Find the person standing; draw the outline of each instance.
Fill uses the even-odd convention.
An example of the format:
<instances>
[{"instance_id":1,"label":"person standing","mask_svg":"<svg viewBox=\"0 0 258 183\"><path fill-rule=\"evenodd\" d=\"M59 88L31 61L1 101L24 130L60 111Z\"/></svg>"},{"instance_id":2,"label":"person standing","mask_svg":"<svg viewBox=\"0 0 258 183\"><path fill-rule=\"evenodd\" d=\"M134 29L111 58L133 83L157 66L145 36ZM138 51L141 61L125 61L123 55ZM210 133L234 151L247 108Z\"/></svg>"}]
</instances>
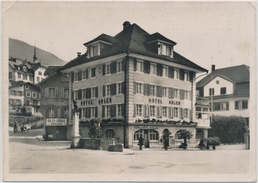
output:
<instances>
[{"instance_id":1,"label":"person standing","mask_svg":"<svg viewBox=\"0 0 258 183\"><path fill-rule=\"evenodd\" d=\"M13 127L13 132L16 133L17 131L17 126L16 122L14 122Z\"/></svg>"},{"instance_id":2,"label":"person standing","mask_svg":"<svg viewBox=\"0 0 258 183\"><path fill-rule=\"evenodd\" d=\"M139 150L142 150L142 147L144 143L144 138L143 140L142 134L139 138L138 144L139 146Z\"/></svg>"}]
</instances>

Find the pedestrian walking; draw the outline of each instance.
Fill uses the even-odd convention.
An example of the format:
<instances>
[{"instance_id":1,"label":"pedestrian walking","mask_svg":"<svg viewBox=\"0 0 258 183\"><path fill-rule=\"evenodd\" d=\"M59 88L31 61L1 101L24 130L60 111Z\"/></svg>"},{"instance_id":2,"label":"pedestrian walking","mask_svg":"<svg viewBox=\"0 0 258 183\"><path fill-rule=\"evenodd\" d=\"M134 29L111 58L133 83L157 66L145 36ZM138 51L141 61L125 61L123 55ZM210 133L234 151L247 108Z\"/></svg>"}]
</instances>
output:
<instances>
[{"instance_id":1,"label":"pedestrian walking","mask_svg":"<svg viewBox=\"0 0 258 183\"><path fill-rule=\"evenodd\" d=\"M17 126L16 122L14 122L13 127L13 129L14 133L19 132L17 130Z\"/></svg>"},{"instance_id":2,"label":"pedestrian walking","mask_svg":"<svg viewBox=\"0 0 258 183\"><path fill-rule=\"evenodd\" d=\"M142 147L144 143L144 138L143 140L142 134L139 138L138 144L139 146L139 150L142 150Z\"/></svg>"}]
</instances>

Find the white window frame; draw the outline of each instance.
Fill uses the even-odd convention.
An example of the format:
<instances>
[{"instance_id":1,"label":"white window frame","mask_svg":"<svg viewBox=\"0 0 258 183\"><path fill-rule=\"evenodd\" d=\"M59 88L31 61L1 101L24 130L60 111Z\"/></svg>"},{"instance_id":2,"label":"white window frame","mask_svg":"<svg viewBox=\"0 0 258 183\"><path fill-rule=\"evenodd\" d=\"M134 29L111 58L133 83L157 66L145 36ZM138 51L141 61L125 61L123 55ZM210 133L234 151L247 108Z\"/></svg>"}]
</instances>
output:
<instances>
[{"instance_id":1,"label":"white window frame","mask_svg":"<svg viewBox=\"0 0 258 183\"><path fill-rule=\"evenodd\" d=\"M136 104L136 116L142 116L143 114L143 105L141 104Z\"/></svg>"},{"instance_id":2,"label":"white window frame","mask_svg":"<svg viewBox=\"0 0 258 183\"><path fill-rule=\"evenodd\" d=\"M37 97L37 92L32 92L32 98L38 98ZM34 96L35 94L35 97Z\"/></svg>"},{"instance_id":3,"label":"white window frame","mask_svg":"<svg viewBox=\"0 0 258 183\"><path fill-rule=\"evenodd\" d=\"M106 63L105 70L105 75L110 75L111 74L110 70L111 72L111 64L109 62L107 65Z\"/></svg>"},{"instance_id":4,"label":"white window frame","mask_svg":"<svg viewBox=\"0 0 258 183\"><path fill-rule=\"evenodd\" d=\"M48 117L50 118L53 117L51 118L56 117L58 116L55 116L55 108L53 107L48 107Z\"/></svg>"},{"instance_id":5,"label":"white window frame","mask_svg":"<svg viewBox=\"0 0 258 183\"><path fill-rule=\"evenodd\" d=\"M86 80L86 71L85 68L82 72L82 80Z\"/></svg>"},{"instance_id":6,"label":"white window frame","mask_svg":"<svg viewBox=\"0 0 258 183\"><path fill-rule=\"evenodd\" d=\"M82 108L81 114L81 118L86 118L86 108Z\"/></svg>"},{"instance_id":7,"label":"white window frame","mask_svg":"<svg viewBox=\"0 0 258 183\"><path fill-rule=\"evenodd\" d=\"M174 119L175 118L179 118L179 108L178 107L174 107L173 114Z\"/></svg>"},{"instance_id":8,"label":"white window frame","mask_svg":"<svg viewBox=\"0 0 258 183\"><path fill-rule=\"evenodd\" d=\"M136 66L136 71L139 72L143 72L143 62L142 61L138 61L137 59Z\"/></svg>"},{"instance_id":9,"label":"white window frame","mask_svg":"<svg viewBox=\"0 0 258 183\"><path fill-rule=\"evenodd\" d=\"M184 109L184 113L183 117L185 118L189 118L189 110L188 109Z\"/></svg>"},{"instance_id":10,"label":"white window frame","mask_svg":"<svg viewBox=\"0 0 258 183\"><path fill-rule=\"evenodd\" d=\"M150 113L149 111L150 117L155 117L156 115L156 110L155 112L156 106L150 106Z\"/></svg>"},{"instance_id":11,"label":"white window frame","mask_svg":"<svg viewBox=\"0 0 258 183\"><path fill-rule=\"evenodd\" d=\"M31 97L31 92L30 91L26 91L26 97Z\"/></svg>"},{"instance_id":12,"label":"white window frame","mask_svg":"<svg viewBox=\"0 0 258 183\"><path fill-rule=\"evenodd\" d=\"M143 84L142 83L138 83L137 81L136 86L136 94L143 94Z\"/></svg>"},{"instance_id":13,"label":"white window frame","mask_svg":"<svg viewBox=\"0 0 258 183\"><path fill-rule=\"evenodd\" d=\"M179 69L174 69L174 79L179 79Z\"/></svg>"},{"instance_id":14,"label":"white window frame","mask_svg":"<svg viewBox=\"0 0 258 183\"><path fill-rule=\"evenodd\" d=\"M118 104L117 107L117 116L121 117L122 115L123 117L123 105L122 104Z\"/></svg>"},{"instance_id":15,"label":"white window frame","mask_svg":"<svg viewBox=\"0 0 258 183\"><path fill-rule=\"evenodd\" d=\"M150 66L150 74L153 75L157 75L157 65L153 63L151 63ZM153 69L152 70L152 68L153 68Z\"/></svg>"},{"instance_id":16,"label":"white window frame","mask_svg":"<svg viewBox=\"0 0 258 183\"><path fill-rule=\"evenodd\" d=\"M110 105L106 105L105 108L105 117L110 117L111 115L111 106Z\"/></svg>"},{"instance_id":17,"label":"white window frame","mask_svg":"<svg viewBox=\"0 0 258 183\"><path fill-rule=\"evenodd\" d=\"M166 77L167 79L168 75L168 67L167 66L163 66L162 70L163 68L163 77Z\"/></svg>"},{"instance_id":18,"label":"white window frame","mask_svg":"<svg viewBox=\"0 0 258 183\"><path fill-rule=\"evenodd\" d=\"M150 96L156 96L156 85L150 84ZM153 87L153 88L152 89L152 87Z\"/></svg>"},{"instance_id":19,"label":"white window frame","mask_svg":"<svg viewBox=\"0 0 258 183\"><path fill-rule=\"evenodd\" d=\"M117 72L122 72L123 70L123 62L121 61L117 61Z\"/></svg>"},{"instance_id":20,"label":"white window frame","mask_svg":"<svg viewBox=\"0 0 258 183\"><path fill-rule=\"evenodd\" d=\"M187 101L189 98L189 93L191 93L187 90L185 90L184 93L185 96L184 97Z\"/></svg>"},{"instance_id":21,"label":"white window frame","mask_svg":"<svg viewBox=\"0 0 258 183\"><path fill-rule=\"evenodd\" d=\"M74 82L77 82L78 80L78 72L75 72L74 75Z\"/></svg>"},{"instance_id":22,"label":"white window frame","mask_svg":"<svg viewBox=\"0 0 258 183\"><path fill-rule=\"evenodd\" d=\"M175 88L174 89L174 97L175 99L179 99L179 89Z\"/></svg>"},{"instance_id":23,"label":"white window frame","mask_svg":"<svg viewBox=\"0 0 258 183\"><path fill-rule=\"evenodd\" d=\"M162 92L162 97L168 97L168 87L163 87Z\"/></svg>"},{"instance_id":24,"label":"white window frame","mask_svg":"<svg viewBox=\"0 0 258 183\"><path fill-rule=\"evenodd\" d=\"M106 91L106 96L111 96L111 84L107 84L106 86L105 84L105 91L106 89L105 93Z\"/></svg>"},{"instance_id":25,"label":"white window frame","mask_svg":"<svg viewBox=\"0 0 258 183\"><path fill-rule=\"evenodd\" d=\"M95 118L96 112L96 108L95 107L91 107L91 115L90 113L91 117L91 118Z\"/></svg>"},{"instance_id":26,"label":"white window frame","mask_svg":"<svg viewBox=\"0 0 258 183\"><path fill-rule=\"evenodd\" d=\"M184 81L189 81L190 80L189 77L189 73L190 72L186 71L184 73Z\"/></svg>"},{"instance_id":27,"label":"white window frame","mask_svg":"<svg viewBox=\"0 0 258 183\"><path fill-rule=\"evenodd\" d=\"M117 93L118 95L123 93L122 90L122 82L116 84L117 89Z\"/></svg>"},{"instance_id":28,"label":"white window frame","mask_svg":"<svg viewBox=\"0 0 258 183\"><path fill-rule=\"evenodd\" d=\"M162 108L162 117L168 118L166 117L168 117L168 113L167 110L168 112L168 107L164 106Z\"/></svg>"},{"instance_id":29,"label":"white window frame","mask_svg":"<svg viewBox=\"0 0 258 183\"><path fill-rule=\"evenodd\" d=\"M96 98L96 87L91 87L91 98Z\"/></svg>"}]
</instances>

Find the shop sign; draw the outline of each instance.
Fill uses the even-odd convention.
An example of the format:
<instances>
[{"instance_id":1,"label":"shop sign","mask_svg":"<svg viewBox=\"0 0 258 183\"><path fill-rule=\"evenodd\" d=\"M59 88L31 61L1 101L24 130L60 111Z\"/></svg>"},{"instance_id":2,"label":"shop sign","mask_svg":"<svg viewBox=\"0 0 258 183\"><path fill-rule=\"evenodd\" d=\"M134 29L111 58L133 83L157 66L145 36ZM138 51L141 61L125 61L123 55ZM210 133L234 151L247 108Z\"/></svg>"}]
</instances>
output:
<instances>
[{"instance_id":1,"label":"shop sign","mask_svg":"<svg viewBox=\"0 0 258 183\"><path fill-rule=\"evenodd\" d=\"M47 118L46 121L46 126L66 126L67 124L67 119L63 118Z\"/></svg>"},{"instance_id":2,"label":"shop sign","mask_svg":"<svg viewBox=\"0 0 258 183\"><path fill-rule=\"evenodd\" d=\"M100 104L112 103L112 98L106 98L102 99L99 99L98 102Z\"/></svg>"},{"instance_id":3,"label":"shop sign","mask_svg":"<svg viewBox=\"0 0 258 183\"><path fill-rule=\"evenodd\" d=\"M162 99L153 99L149 98L149 103L151 103L162 104Z\"/></svg>"},{"instance_id":4,"label":"shop sign","mask_svg":"<svg viewBox=\"0 0 258 183\"><path fill-rule=\"evenodd\" d=\"M169 100L169 104L174 105L180 105L180 101Z\"/></svg>"},{"instance_id":5,"label":"shop sign","mask_svg":"<svg viewBox=\"0 0 258 183\"><path fill-rule=\"evenodd\" d=\"M158 126L135 126L135 128L140 129L158 129Z\"/></svg>"}]
</instances>

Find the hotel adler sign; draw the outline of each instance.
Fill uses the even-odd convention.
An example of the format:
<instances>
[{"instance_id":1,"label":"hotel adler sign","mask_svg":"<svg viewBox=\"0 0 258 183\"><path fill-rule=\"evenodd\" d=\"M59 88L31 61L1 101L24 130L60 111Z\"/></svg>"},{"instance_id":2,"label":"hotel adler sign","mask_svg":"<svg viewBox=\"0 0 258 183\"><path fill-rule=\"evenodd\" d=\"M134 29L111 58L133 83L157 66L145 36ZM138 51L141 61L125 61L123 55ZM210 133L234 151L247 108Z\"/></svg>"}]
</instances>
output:
<instances>
[{"instance_id":1,"label":"hotel adler sign","mask_svg":"<svg viewBox=\"0 0 258 183\"><path fill-rule=\"evenodd\" d=\"M149 98L149 103L162 104L163 103L162 99L153 98ZM168 104L175 105L176 105L180 106L181 104L181 102L179 101L174 100L170 100L169 99Z\"/></svg>"}]
</instances>

